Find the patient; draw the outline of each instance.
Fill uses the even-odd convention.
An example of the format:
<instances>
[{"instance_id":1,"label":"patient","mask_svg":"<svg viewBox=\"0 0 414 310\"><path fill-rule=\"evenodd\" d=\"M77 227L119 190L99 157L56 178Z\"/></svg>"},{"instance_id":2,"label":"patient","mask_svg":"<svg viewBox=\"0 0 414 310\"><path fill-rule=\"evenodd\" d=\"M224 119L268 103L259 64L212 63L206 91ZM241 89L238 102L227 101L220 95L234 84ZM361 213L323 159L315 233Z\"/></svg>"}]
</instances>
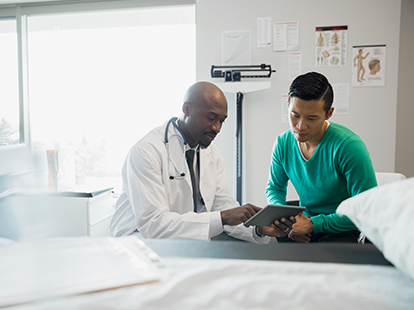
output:
<instances>
[{"instance_id":1,"label":"patient","mask_svg":"<svg viewBox=\"0 0 414 310\"><path fill-rule=\"evenodd\" d=\"M311 72L297 77L291 84L289 92L288 105L290 129L278 136L273 149L266 195L269 203L286 205L287 184L289 179L299 195L301 205L306 207L305 213L296 216L296 221L287 237L277 239L280 241L313 242L356 242L359 234L356 227L347 217L336 214L337 207L344 200L376 186L377 182L370 156L364 143L358 136L349 129L342 125L328 121L333 113L333 89L326 77L319 73Z\"/></svg>"}]
</instances>

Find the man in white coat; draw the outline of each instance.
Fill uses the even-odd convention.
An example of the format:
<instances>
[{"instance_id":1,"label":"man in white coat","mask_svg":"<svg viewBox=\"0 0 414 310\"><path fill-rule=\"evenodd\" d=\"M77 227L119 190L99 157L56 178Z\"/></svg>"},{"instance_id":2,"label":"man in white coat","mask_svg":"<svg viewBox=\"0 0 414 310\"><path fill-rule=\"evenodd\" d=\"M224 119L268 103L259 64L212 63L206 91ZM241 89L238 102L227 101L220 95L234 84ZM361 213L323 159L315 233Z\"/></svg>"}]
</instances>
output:
<instances>
[{"instance_id":1,"label":"man in white coat","mask_svg":"<svg viewBox=\"0 0 414 310\"><path fill-rule=\"evenodd\" d=\"M276 238L270 238L285 236L295 221L294 217L274 222L270 227L246 227L242 224L262 208L249 204L241 206L230 194L226 185L224 163L217 147L211 143L219 132L227 116L227 101L222 91L212 83L199 82L192 85L185 94L181 117L172 119L162 126L154 129L132 147L126 158L122 171L123 181L123 190L116 204L116 209L110 225L109 235L115 237L140 233L145 238L164 238L210 240L224 232L233 237L251 242L262 243L275 242ZM193 162L189 164L186 153L193 153Z\"/></svg>"}]
</instances>

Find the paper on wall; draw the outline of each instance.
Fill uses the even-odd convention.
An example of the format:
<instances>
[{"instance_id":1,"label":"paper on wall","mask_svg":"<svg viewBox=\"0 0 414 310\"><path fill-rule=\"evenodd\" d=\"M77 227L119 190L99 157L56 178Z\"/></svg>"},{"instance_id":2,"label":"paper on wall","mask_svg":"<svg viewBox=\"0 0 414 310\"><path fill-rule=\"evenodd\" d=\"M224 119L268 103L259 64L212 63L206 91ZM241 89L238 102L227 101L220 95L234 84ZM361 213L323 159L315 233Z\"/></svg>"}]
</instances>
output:
<instances>
[{"instance_id":1,"label":"paper on wall","mask_svg":"<svg viewBox=\"0 0 414 310\"><path fill-rule=\"evenodd\" d=\"M251 65L251 31L222 31L222 61L223 65Z\"/></svg>"},{"instance_id":2,"label":"paper on wall","mask_svg":"<svg viewBox=\"0 0 414 310\"><path fill-rule=\"evenodd\" d=\"M274 33L273 34L273 50L275 51L298 50L299 46L299 22L285 22L281 23L274 23L273 26Z\"/></svg>"},{"instance_id":3,"label":"paper on wall","mask_svg":"<svg viewBox=\"0 0 414 310\"><path fill-rule=\"evenodd\" d=\"M282 111L282 123L288 123L288 95L282 95L281 99Z\"/></svg>"},{"instance_id":4,"label":"paper on wall","mask_svg":"<svg viewBox=\"0 0 414 310\"><path fill-rule=\"evenodd\" d=\"M295 78L302 73L302 53L300 52L292 52L290 53L289 54L289 73L288 79L291 81Z\"/></svg>"},{"instance_id":5,"label":"paper on wall","mask_svg":"<svg viewBox=\"0 0 414 310\"><path fill-rule=\"evenodd\" d=\"M257 48L266 48L270 46L271 44L271 18L269 17L264 17L262 18L258 18L257 21Z\"/></svg>"},{"instance_id":6,"label":"paper on wall","mask_svg":"<svg viewBox=\"0 0 414 310\"><path fill-rule=\"evenodd\" d=\"M333 107L335 108L334 113L335 114L349 114L349 84L347 83L334 83L332 85L334 93L334 98Z\"/></svg>"}]
</instances>

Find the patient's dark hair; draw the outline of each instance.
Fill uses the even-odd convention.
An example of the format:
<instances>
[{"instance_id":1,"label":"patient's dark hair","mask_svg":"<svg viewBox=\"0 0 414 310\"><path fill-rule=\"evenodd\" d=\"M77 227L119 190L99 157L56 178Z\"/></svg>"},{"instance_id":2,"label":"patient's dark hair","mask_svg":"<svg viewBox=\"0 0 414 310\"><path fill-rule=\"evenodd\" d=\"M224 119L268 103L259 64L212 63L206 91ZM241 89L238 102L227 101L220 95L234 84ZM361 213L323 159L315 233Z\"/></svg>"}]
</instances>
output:
<instances>
[{"instance_id":1,"label":"patient's dark hair","mask_svg":"<svg viewBox=\"0 0 414 310\"><path fill-rule=\"evenodd\" d=\"M313 100L325 100L324 109L327 114L332 105L333 101L333 90L331 85L325 76L319 73L315 72L310 72L299 76L295 78L290 87L289 92L289 104L291 98L294 97L304 100L308 101Z\"/></svg>"}]
</instances>

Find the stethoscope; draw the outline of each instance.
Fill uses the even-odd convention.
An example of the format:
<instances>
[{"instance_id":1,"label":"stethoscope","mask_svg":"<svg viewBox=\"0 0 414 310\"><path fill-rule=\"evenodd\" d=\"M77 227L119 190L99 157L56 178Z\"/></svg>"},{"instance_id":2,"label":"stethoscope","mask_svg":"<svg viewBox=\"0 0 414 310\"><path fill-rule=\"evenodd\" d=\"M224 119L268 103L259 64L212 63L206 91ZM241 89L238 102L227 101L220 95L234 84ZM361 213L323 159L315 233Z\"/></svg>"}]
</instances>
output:
<instances>
[{"instance_id":1,"label":"stethoscope","mask_svg":"<svg viewBox=\"0 0 414 310\"><path fill-rule=\"evenodd\" d=\"M187 145L187 140L185 135L184 133L179 127L176 122L178 118L176 117L172 117L168 122L165 129L164 142L166 146L167 152L168 162L170 162L170 152L169 147L168 130L171 123L173 124L173 125L178 131L181 135L177 134L173 134L170 136L170 140L175 136L179 139L183 139L183 146ZM176 175L171 175L170 173L169 179L172 180L177 179L175 180L180 180L184 179L186 174L183 172ZM170 164L171 163L167 164L170 165Z\"/></svg>"}]
</instances>

